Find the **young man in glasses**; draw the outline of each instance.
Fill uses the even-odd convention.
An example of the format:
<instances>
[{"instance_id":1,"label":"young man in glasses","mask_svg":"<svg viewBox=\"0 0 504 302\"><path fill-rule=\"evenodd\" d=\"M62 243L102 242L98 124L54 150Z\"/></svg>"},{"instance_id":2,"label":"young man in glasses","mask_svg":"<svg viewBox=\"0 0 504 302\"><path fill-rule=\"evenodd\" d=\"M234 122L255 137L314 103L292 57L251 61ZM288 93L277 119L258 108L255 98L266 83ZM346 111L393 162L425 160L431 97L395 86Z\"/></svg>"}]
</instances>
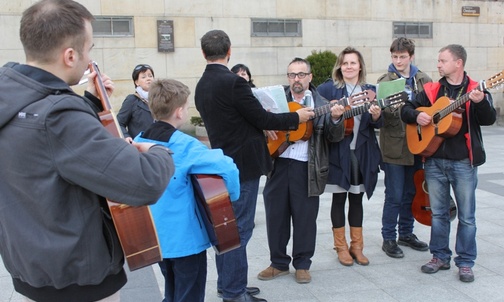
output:
<instances>
[{"instance_id":1,"label":"young man in glasses","mask_svg":"<svg viewBox=\"0 0 504 302\"><path fill-rule=\"evenodd\" d=\"M415 192L415 185L413 179L414 173L421 168L421 158L412 154L408 149L405 133L405 125L400 119L400 108L389 107L383 110L384 125L380 130L380 145L383 162L381 166L385 173L385 199L382 217L382 232L383 242L382 249L390 258L404 258L403 250L397 245L408 246L417 251L427 251L429 246L425 243L419 240L413 232L414 219L412 213L411 207ZM388 68L388 72L380 77L377 83L406 78L406 84L405 88L410 100L414 99L416 94L422 91L425 83L431 82L431 78L413 65L415 46L411 39L400 37L393 41L390 48L392 62Z\"/></svg>"},{"instance_id":2,"label":"young man in glasses","mask_svg":"<svg viewBox=\"0 0 504 302\"><path fill-rule=\"evenodd\" d=\"M310 267L313 254L314 256L317 228L316 221L319 208L319 195L323 193L328 175L329 163L329 142L337 142L344 138L344 128L341 118L345 108L340 105L333 105L330 114L320 115L313 120L313 132L309 140L299 140L294 142L282 153L275 159L274 168L267 181L263 192L266 215L268 242L271 264L257 275L259 280L271 280L280 276L289 274L289 268L291 261L295 271L295 280L299 283L311 283ZM311 82L312 78L310 62L300 58L294 58L288 66L287 77L290 85L284 87L288 101L315 108L328 104L327 100L318 94L315 86ZM291 232L291 222L293 227L293 248L291 257L286 251Z\"/></svg>"}]
</instances>

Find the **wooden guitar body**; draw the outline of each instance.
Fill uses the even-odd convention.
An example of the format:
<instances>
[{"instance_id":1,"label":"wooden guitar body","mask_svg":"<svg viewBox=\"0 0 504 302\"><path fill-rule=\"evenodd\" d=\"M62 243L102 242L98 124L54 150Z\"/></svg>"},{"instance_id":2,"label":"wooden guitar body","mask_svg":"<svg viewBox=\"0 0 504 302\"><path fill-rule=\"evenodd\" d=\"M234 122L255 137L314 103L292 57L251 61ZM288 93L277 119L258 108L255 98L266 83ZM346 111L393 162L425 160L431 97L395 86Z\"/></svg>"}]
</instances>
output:
<instances>
[{"instance_id":1,"label":"wooden guitar body","mask_svg":"<svg viewBox=\"0 0 504 302\"><path fill-rule=\"evenodd\" d=\"M420 223L424 225L430 226L432 219L432 214L430 206L430 202L426 185L424 172L423 168L419 170L414 173L414 180L416 191L412 204L412 213L414 218Z\"/></svg>"},{"instance_id":2,"label":"wooden guitar body","mask_svg":"<svg viewBox=\"0 0 504 302\"><path fill-rule=\"evenodd\" d=\"M422 126L415 124L406 124L406 135L408 147L411 153L427 157L432 155L446 138L454 136L460 129L462 122L462 118L459 113L452 112L441 118L438 117L439 112L451 104L449 97L441 97L430 107L418 107L417 110L424 112L432 117L432 123L426 126Z\"/></svg>"},{"instance_id":3,"label":"wooden guitar body","mask_svg":"<svg viewBox=\"0 0 504 302\"><path fill-rule=\"evenodd\" d=\"M287 147L293 142L300 140L306 141L310 138L313 131L313 121L310 120L305 123L300 123L297 130L283 131L279 131L276 133L278 138L276 140L272 140L268 138L267 144L270 152L270 156L277 157L284 152ZM295 112L299 109L303 108L304 106L298 103L294 102L288 102L289 112Z\"/></svg>"},{"instance_id":4,"label":"wooden guitar body","mask_svg":"<svg viewBox=\"0 0 504 302\"><path fill-rule=\"evenodd\" d=\"M107 202L111 216L129 268L132 271L162 261L161 250L155 227L150 210L148 206L139 206L135 207L113 201L107 198ZM122 133L118 125L116 117L112 109L99 71L97 66L94 62L90 64L90 69L97 72L95 83L99 97L102 103L104 110L98 114L102 124L112 135L122 138Z\"/></svg>"},{"instance_id":5,"label":"wooden guitar body","mask_svg":"<svg viewBox=\"0 0 504 302\"><path fill-rule=\"evenodd\" d=\"M352 117L345 119L344 122L345 131L344 136L347 136L353 133L354 123L354 118Z\"/></svg>"},{"instance_id":6,"label":"wooden guitar body","mask_svg":"<svg viewBox=\"0 0 504 302\"><path fill-rule=\"evenodd\" d=\"M412 208L411 208L413 216L418 222L424 225L428 226L432 226L432 211L431 211L429 195L427 185L425 181L425 174L423 168L415 172L414 176L414 180L416 191L412 204ZM457 214L457 210L456 205L454 200L450 195L450 221L454 220Z\"/></svg>"},{"instance_id":7,"label":"wooden guitar body","mask_svg":"<svg viewBox=\"0 0 504 302\"><path fill-rule=\"evenodd\" d=\"M128 266L131 271L162 261L161 251L157 236L157 232L155 228L150 210L147 206L142 206L134 207L112 201L107 199L108 204L114 223Z\"/></svg>"},{"instance_id":8,"label":"wooden guitar body","mask_svg":"<svg viewBox=\"0 0 504 302\"><path fill-rule=\"evenodd\" d=\"M220 176L214 175L208 175L198 174L192 176L192 181L199 210L204 222L210 240L215 250L216 254L221 254L240 247L240 239L238 231L237 223L229 196L223 180Z\"/></svg>"}]
</instances>

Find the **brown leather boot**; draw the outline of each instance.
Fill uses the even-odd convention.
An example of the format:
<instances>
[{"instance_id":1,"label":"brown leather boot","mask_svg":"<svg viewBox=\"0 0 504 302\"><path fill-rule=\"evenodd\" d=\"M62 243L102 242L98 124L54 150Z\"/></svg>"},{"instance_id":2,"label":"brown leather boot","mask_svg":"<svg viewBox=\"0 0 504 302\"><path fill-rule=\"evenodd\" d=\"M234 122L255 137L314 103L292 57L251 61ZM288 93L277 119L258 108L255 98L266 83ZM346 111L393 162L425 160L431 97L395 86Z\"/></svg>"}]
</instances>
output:
<instances>
[{"instance_id":1,"label":"brown leather boot","mask_svg":"<svg viewBox=\"0 0 504 302\"><path fill-rule=\"evenodd\" d=\"M363 265L367 265L370 263L369 262L368 258L364 256L362 252L363 248L363 244L362 227L350 227L350 232L351 240L350 247L349 251L351 256L355 259L358 264Z\"/></svg>"},{"instance_id":2,"label":"brown leather boot","mask_svg":"<svg viewBox=\"0 0 504 302\"><path fill-rule=\"evenodd\" d=\"M349 253L348 246L345 235L345 227L341 227L339 228L333 228L334 245L334 249L337 251L338 259L341 264L346 266L350 266L353 265L353 260Z\"/></svg>"}]
</instances>

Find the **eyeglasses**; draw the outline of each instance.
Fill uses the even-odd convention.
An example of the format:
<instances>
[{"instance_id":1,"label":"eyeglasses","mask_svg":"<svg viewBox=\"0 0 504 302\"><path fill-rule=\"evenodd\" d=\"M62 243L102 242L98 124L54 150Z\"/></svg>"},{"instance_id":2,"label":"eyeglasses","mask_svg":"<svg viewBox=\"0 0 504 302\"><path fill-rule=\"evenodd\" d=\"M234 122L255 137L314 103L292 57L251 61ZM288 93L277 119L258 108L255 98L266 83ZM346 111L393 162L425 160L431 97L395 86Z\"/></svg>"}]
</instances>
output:
<instances>
[{"instance_id":1,"label":"eyeglasses","mask_svg":"<svg viewBox=\"0 0 504 302\"><path fill-rule=\"evenodd\" d=\"M293 79L297 78L296 77L296 76L300 79L302 79L306 77L308 75L312 73L298 72L300 73L287 73L288 78Z\"/></svg>"},{"instance_id":2,"label":"eyeglasses","mask_svg":"<svg viewBox=\"0 0 504 302\"><path fill-rule=\"evenodd\" d=\"M411 56L407 55L403 55L397 56L398 55L393 55L391 56L393 60L398 60L396 59L403 60L407 59Z\"/></svg>"},{"instance_id":3,"label":"eyeglasses","mask_svg":"<svg viewBox=\"0 0 504 302\"><path fill-rule=\"evenodd\" d=\"M144 64L140 64L138 65L133 69L136 71L142 69L152 69L150 65Z\"/></svg>"}]
</instances>

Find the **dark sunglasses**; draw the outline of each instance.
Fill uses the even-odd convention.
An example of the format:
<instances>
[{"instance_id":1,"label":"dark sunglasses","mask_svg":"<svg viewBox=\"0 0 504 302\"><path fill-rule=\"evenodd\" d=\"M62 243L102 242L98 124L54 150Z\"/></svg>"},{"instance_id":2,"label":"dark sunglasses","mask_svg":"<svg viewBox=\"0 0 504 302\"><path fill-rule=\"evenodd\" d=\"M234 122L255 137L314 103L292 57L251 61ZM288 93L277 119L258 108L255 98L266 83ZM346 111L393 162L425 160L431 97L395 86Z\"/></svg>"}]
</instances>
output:
<instances>
[{"instance_id":1,"label":"dark sunglasses","mask_svg":"<svg viewBox=\"0 0 504 302\"><path fill-rule=\"evenodd\" d=\"M140 64L138 65L133 69L136 71L142 69L152 69L150 65L144 64Z\"/></svg>"}]
</instances>

